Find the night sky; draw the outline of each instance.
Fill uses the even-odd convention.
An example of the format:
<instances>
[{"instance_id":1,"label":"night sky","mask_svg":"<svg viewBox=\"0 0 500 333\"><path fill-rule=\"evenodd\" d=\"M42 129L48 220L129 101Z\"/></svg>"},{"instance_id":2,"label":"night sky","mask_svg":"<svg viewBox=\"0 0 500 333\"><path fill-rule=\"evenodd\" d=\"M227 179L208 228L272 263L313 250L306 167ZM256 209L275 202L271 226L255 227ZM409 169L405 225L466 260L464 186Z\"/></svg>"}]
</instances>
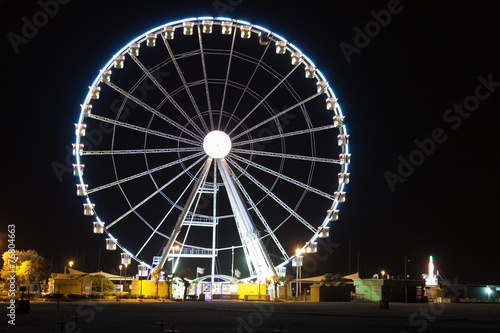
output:
<instances>
[{"instance_id":1,"label":"night sky","mask_svg":"<svg viewBox=\"0 0 500 333\"><path fill-rule=\"evenodd\" d=\"M74 124L78 119L81 104L92 81L110 57L133 38L156 26L185 17L206 16L226 16L261 25L283 36L303 50L326 76L339 99L350 134L351 181L347 188L347 203L340 205L341 219L331 228L331 243L327 259L318 261L309 276L331 273L349 274L357 271L359 253L360 276L369 277L383 270L394 276L403 276L406 255L408 275L417 279L426 271L427 259L433 254L436 267L446 278L467 281L500 281L499 216L500 154L498 129L500 97L500 30L498 26L499 1L330 1L327 8L324 1L127 1L62 1L36 32L23 30L26 21L42 20L40 3L33 1L0 1L1 43L1 173L1 253L6 250L7 224L16 224L16 248L22 250L35 249L53 265L53 272L60 272L69 260L78 261L75 268L90 272L98 270L117 272L119 253L104 250L104 237L92 234L89 219L82 214L82 199L75 195L76 179L67 171L73 160L69 148L74 139ZM369 28L367 40L358 33ZM393 13L389 17L378 14L383 10ZM376 15L384 24L375 23Z\"/></svg>"}]
</instances>

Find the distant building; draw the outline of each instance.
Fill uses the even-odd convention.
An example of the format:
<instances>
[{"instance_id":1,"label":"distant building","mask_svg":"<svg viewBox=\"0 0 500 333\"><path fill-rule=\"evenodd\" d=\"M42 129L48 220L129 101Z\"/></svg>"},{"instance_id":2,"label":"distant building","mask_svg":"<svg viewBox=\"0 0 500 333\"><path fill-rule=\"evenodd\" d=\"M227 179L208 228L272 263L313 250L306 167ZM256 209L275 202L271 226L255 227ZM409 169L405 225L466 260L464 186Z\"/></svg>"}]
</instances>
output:
<instances>
[{"instance_id":1,"label":"distant building","mask_svg":"<svg viewBox=\"0 0 500 333\"><path fill-rule=\"evenodd\" d=\"M420 302L424 301L424 292L425 282L422 280L405 280L383 279L361 279L353 281L355 289L356 300L362 300L381 301L383 288L387 288L390 302L416 302Z\"/></svg>"}]
</instances>

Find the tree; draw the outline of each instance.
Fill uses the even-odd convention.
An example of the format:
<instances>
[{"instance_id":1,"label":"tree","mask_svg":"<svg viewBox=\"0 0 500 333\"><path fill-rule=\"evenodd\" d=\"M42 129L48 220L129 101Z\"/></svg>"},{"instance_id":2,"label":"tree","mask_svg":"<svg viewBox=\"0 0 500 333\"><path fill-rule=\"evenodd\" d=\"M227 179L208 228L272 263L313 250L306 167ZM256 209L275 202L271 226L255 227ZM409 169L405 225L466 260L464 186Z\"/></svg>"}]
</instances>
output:
<instances>
[{"instance_id":1,"label":"tree","mask_svg":"<svg viewBox=\"0 0 500 333\"><path fill-rule=\"evenodd\" d=\"M2 257L3 261L3 267L0 275L4 279L12 275L11 271L15 271L16 276L19 283L29 284L32 282L38 283L42 280L47 279L50 275L50 264L34 250L20 251L16 250L14 251L10 250L3 253Z\"/></svg>"},{"instance_id":2,"label":"tree","mask_svg":"<svg viewBox=\"0 0 500 333\"><path fill-rule=\"evenodd\" d=\"M285 299L288 299L288 292L289 286L294 277L293 275L287 275L285 276L280 278L281 283L282 282L285 287Z\"/></svg>"},{"instance_id":3,"label":"tree","mask_svg":"<svg viewBox=\"0 0 500 333\"><path fill-rule=\"evenodd\" d=\"M115 287L114 283L109 280L108 281L105 276L100 274L95 274L97 275L85 275L82 279L83 282L91 282L92 288L92 292L113 292L115 291ZM102 285L102 290L101 288Z\"/></svg>"}]
</instances>

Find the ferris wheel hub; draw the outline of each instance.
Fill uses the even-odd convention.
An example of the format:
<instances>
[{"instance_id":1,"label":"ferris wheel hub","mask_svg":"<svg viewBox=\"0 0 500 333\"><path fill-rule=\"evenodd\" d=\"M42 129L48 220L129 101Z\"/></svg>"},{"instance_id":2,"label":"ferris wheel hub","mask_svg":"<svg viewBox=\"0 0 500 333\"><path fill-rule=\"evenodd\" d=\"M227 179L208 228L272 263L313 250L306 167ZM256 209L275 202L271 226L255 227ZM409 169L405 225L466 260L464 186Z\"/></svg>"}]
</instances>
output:
<instances>
[{"instance_id":1,"label":"ferris wheel hub","mask_svg":"<svg viewBox=\"0 0 500 333\"><path fill-rule=\"evenodd\" d=\"M215 158L222 158L226 156L230 152L231 148L231 140L227 134L222 131L216 131L212 131L207 134L204 140L203 145L204 150L210 157Z\"/></svg>"}]
</instances>

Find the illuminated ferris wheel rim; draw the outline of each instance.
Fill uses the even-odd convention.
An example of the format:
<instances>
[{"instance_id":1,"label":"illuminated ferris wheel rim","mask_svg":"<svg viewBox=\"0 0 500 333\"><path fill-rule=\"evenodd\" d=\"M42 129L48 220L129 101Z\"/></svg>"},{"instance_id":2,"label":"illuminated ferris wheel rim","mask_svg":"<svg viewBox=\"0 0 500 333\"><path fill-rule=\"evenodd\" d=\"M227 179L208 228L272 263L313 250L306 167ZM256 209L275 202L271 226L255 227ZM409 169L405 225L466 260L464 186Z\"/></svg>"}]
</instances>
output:
<instances>
[{"instance_id":1,"label":"illuminated ferris wheel rim","mask_svg":"<svg viewBox=\"0 0 500 333\"><path fill-rule=\"evenodd\" d=\"M235 29L245 30L251 33L264 34L268 37L269 41L283 46L286 51L300 55L302 63L314 69L314 74L319 82L328 82L323 74L307 56L297 47L279 35L261 26L252 24L246 21L238 20L222 17L195 17L174 21L154 28L146 32L132 40L116 53L105 65L90 87L82 105L82 110L78 121L75 148L76 165L79 170L82 165L79 152L80 148L80 136L78 133L81 129L84 119L84 108L91 103L93 90L98 87L103 75L106 71L111 69L117 58L126 55L130 48L134 44L139 44L147 40L150 36L162 33L168 29L182 28L190 24L196 24L200 25L209 22L214 25L230 26ZM319 232L316 232L305 245L294 254L276 267L282 267L286 265L296 257L306 252L306 249L309 243L316 242L319 236ZM334 101L333 112L343 120L343 115L334 93L329 84L324 91L328 98ZM138 262L150 267L151 266L139 259L118 242L116 238L106 229L105 230L110 238L115 240L116 245ZM342 165L342 174L348 175L348 166L349 162L345 161ZM347 181L339 182L338 193L343 193ZM342 121L339 130L341 134L347 135L347 130L345 125ZM342 151L345 156L350 156L347 142L346 144L342 146ZM85 186L82 172L76 172L81 186ZM327 227L331 221L327 216L321 224L320 228ZM335 200L329 212L334 212L341 201ZM87 194L86 197L86 203L91 206L94 205ZM98 215L96 215L97 222L102 223Z\"/></svg>"}]
</instances>

